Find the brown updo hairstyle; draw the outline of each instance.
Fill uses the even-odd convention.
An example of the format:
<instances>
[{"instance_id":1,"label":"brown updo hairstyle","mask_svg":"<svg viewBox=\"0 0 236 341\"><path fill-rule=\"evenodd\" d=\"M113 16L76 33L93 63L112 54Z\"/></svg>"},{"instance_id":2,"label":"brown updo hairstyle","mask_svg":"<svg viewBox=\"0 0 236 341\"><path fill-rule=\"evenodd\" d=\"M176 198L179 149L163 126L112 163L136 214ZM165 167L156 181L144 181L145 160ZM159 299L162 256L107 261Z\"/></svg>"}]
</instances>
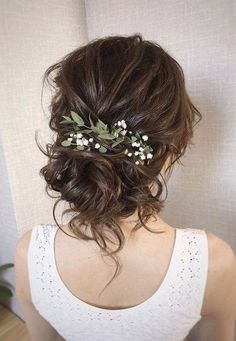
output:
<instances>
[{"instance_id":1,"label":"brown updo hairstyle","mask_svg":"<svg viewBox=\"0 0 236 341\"><path fill-rule=\"evenodd\" d=\"M94 240L104 252L116 262L115 274L102 291L113 280L121 266L117 260L117 253L124 247L125 237L117 220L138 212L139 221L132 230L131 234L143 226L149 231L155 233L145 223L152 217L159 213L164 206L164 200L160 198L163 190L162 179L166 188L165 179L161 173L167 160L170 166L165 169L165 174L170 176L174 163L184 154L188 144L192 144L193 128L203 117L190 100L186 90L183 70L176 60L157 43L143 39L140 33L129 36L110 36L93 40L67 54L58 62L48 67L43 78L43 85L47 81L54 91L49 107L50 113L49 128L56 133L56 140L46 145L46 152L37 144L39 148L48 158L48 163L39 171L46 181L46 192L51 197L49 190L57 191L59 195L53 207L53 217L58 227L65 233L56 220L55 211L58 201L66 201L70 207L61 214L74 213L68 224L70 230L80 239L87 241ZM125 148L111 150L103 154L95 150L80 150L74 151L70 148L61 146L65 133L69 131L68 126L60 124L63 115L70 116L70 111L75 111L82 117L86 125L89 125L89 113L94 123L99 117L110 129L116 121L124 119L129 130L150 136L147 143L153 148L153 157L148 165L137 164L123 152ZM109 238L109 232L118 242L118 248L112 251L106 241L114 243ZM90 227L90 236L84 232L83 226ZM156 194L151 190L156 186Z\"/></svg>"}]
</instances>

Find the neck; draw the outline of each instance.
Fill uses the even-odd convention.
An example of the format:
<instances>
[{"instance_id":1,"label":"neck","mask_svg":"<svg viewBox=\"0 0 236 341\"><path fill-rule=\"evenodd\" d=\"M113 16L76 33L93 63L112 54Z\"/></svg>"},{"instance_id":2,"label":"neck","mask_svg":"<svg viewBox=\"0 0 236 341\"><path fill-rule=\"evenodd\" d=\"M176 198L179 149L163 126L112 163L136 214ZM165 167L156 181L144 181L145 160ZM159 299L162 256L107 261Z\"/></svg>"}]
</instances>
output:
<instances>
[{"instance_id":1,"label":"neck","mask_svg":"<svg viewBox=\"0 0 236 341\"><path fill-rule=\"evenodd\" d=\"M126 218L121 218L117 221L125 237L126 241L133 239L141 238L141 239L146 236L149 236L150 233L143 227L139 228L135 233L131 235L131 231L136 224L139 220L138 214L136 211L134 214ZM166 223L156 214L155 213L155 217L151 217L146 224L146 225L152 229L157 230L161 230L166 227ZM68 225L61 226L65 231L71 235L76 237L76 236L68 227ZM89 232L89 228L86 232L89 236L92 236L90 230ZM154 222L155 222L155 228L153 222Z\"/></svg>"},{"instance_id":2,"label":"neck","mask_svg":"<svg viewBox=\"0 0 236 341\"><path fill-rule=\"evenodd\" d=\"M122 218L118 220L118 223L127 240L135 235L143 236L150 233L143 227L139 228L135 233L131 235L131 231L135 225L139 222L140 222L137 211L135 213L127 218ZM165 222L156 214L150 218L145 224L152 229L161 229L165 226ZM155 228L153 226L156 221Z\"/></svg>"}]
</instances>

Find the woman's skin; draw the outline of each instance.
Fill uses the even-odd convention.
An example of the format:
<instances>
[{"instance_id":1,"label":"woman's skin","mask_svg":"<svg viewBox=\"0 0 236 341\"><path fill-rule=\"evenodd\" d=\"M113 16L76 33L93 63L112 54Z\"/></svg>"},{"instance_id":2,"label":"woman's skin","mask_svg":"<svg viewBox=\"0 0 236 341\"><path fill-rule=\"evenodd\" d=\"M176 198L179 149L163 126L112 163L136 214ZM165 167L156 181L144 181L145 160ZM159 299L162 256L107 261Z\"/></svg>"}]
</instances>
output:
<instances>
[{"instance_id":1,"label":"woman's skin","mask_svg":"<svg viewBox=\"0 0 236 341\"><path fill-rule=\"evenodd\" d=\"M127 223L138 218L137 211L131 216L125 219L120 220L120 225L125 236L126 243L123 249L118 253L119 261L123 266L121 273L111 283L105 290L99 299L98 295L114 274L116 264L108 257L102 258L99 246L93 241L88 243L68 236L59 229L55 239L55 255L58 272L67 288L78 298L91 305L112 309L139 305L153 295L162 282L168 267L172 253L175 237L175 227L171 226L158 216L155 222L153 218L147 225L152 229L167 231L161 234L152 233L143 228L139 229L131 237L130 232L135 223ZM210 318L213 325L211 332L202 336L200 341L234 341L234 328L236 316L236 262L235 255L231 247L222 239L212 233L208 232L209 267L206 287L201 314L203 318ZM15 251L16 294L24 316L32 341L52 341L63 340L55 330L36 310L31 299L27 265L27 254L31 233L30 228L18 241ZM69 234L73 235L67 224L61 227Z\"/></svg>"}]
</instances>

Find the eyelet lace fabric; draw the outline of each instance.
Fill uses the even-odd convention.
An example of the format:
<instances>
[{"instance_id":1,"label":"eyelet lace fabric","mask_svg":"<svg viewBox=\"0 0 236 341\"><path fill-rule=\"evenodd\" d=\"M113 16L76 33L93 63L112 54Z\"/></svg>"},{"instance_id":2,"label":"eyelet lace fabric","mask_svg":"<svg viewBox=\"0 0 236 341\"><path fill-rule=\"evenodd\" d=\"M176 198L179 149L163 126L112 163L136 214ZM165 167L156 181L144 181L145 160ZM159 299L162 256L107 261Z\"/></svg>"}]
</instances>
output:
<instances>
[{"instance_id":1,"label":"eyelet lace fabric","mask_svg":"<svg viewBox=\"0 0 236 341\"><path fill-rule=\"evenodd\" d=\"M54 242L57 226L41 224L33 227L28 252L28 264L30 287L33 304L41 316L49 322L66 341L111 341L126 341L130 340L141 341L182 341L193 327L201 318L201 312L206 284L208 268L208 242L205 230L189 228L177 228L174 248L167 272L159 288L154 294L145 301L133 307L115 310L110 310L91 306L73 295L65 285L58 273L55 261L54 248Z\"/></svg>"}]
</instances>

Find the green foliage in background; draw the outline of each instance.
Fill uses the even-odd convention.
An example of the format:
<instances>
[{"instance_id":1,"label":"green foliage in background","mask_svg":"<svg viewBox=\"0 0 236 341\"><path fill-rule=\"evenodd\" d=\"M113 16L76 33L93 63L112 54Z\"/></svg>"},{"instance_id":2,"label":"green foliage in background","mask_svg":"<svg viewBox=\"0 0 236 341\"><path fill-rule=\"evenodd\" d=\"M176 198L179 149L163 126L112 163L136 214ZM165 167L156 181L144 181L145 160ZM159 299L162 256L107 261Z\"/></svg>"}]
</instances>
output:
<instances>
[{"instance_id":1,"label":"green foliage in background","mask_svg":"<svg viewBox=\"0 0 236 341\"><path fill-rule=\"evenodd\" d=\"M0 283L0 301L7 299L13 296L13 294L11 290L3 284ZM14 264L12 263L7 263L0 266L0 273L5 270L9 268L14 266Z\"/></svg>"}]
</instances>

